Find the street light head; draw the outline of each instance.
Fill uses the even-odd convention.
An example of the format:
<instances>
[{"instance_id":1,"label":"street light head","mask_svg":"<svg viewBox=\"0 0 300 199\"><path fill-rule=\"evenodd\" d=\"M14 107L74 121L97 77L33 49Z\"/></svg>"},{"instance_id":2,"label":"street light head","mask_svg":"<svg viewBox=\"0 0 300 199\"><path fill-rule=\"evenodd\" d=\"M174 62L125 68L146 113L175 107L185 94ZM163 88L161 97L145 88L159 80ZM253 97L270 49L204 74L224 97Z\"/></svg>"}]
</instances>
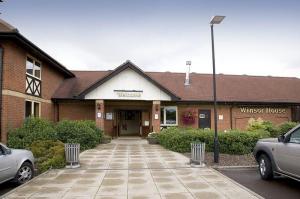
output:
<instances>
[{"instance_id":1,"label":"street light head","mask_svg":"<svg viewBox=\"0 0 300 199\"><path fill-rule=\"evenodd\" d=\"M222 16L216 15L217 16L213 16L210 22L211 25L216 24L220 24L223 20L225 17L226 16Z\"/></svg>"}]
</instances>

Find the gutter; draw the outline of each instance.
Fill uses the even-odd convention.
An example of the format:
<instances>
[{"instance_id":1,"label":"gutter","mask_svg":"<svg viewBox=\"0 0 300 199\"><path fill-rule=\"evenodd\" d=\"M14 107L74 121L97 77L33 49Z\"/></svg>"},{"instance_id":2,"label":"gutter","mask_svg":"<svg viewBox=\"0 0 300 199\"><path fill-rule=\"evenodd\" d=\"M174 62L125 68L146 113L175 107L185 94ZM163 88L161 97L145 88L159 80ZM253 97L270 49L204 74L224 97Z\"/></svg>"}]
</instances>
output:
<instances>
[{"instance_id":1,"label":"gutter","mask_svg":"<svg viewBox=\"0 0 300 199\"><path fill-rule=\"evenodd\" d=\"M3 135L2 128L2 100L3 102L2 97L3 79L3 49L4 48L0 47L0 141L4 141L1 139Z\"/></svg>"}]
</instances>

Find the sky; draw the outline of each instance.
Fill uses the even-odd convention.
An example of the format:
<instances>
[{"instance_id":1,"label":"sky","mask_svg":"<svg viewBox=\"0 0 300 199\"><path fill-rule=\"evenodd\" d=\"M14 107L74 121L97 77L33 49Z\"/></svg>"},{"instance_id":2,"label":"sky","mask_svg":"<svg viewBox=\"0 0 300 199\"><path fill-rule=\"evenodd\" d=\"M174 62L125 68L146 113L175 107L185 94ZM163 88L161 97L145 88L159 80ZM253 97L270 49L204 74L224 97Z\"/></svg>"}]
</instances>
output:
<instances>
[{"instance_id":1,"label":"sky","mask_svg":"<svg viewBox=\"0 0 300 199\"><path fill-rule=\"evenodd\" d=\"M194 0L90 0L86 1L78 0L4 0L4 3L0 3L0 17L14 26L27 38L69 69L74 70L110 70L120 65L128 59L145 71L159 71L186 72L185 64L189 59L192 63L191 72L206 73L212 73L211 40L209 21L213 15L225 15L226 17L222 23L214 26L216 63L216 71L223 74L287 76L293 76L300 77L300 0L294 0Z\"/></svg>"}]
</instances>

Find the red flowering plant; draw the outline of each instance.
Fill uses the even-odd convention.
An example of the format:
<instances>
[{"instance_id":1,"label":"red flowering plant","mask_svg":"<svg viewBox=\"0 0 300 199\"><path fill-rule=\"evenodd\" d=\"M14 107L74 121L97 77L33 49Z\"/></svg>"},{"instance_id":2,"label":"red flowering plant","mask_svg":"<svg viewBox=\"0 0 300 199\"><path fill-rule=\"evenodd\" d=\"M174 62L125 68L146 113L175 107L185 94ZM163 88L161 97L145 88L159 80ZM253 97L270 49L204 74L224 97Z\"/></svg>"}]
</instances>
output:
<instances>
[{"instance_id":1,"label":"red flowering plant","mask_svg":"<svg viewBox=\"0 0 300 199\"><path fill-rule=\"evenodd\" d=\"M185 111L182 114L182 118L181 118L184 125L190 125L195 123L196 117L196 111L191 109L189 109Z\"/></svg>"}]
</instances>

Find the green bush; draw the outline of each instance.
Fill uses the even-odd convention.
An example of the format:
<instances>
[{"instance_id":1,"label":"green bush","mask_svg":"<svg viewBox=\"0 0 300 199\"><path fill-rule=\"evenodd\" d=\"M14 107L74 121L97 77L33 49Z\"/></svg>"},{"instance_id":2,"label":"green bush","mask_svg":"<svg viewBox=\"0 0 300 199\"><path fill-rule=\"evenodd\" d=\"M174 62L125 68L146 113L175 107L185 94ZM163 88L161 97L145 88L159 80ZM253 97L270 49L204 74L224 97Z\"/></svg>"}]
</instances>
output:
<instances>
[{"instance_id":1,"label":"green bush","mask_svg":"<svg viewBox=\"0 0 300 199\"><path fill-rule=\"evenodd\" d=\"M265 131L269 132L271 137L278 137L280 134L279 128L275 126L272 122L268 121L265 121L259 118L259 119L256 120L254 119L249 120L247 128L247 131L252 131L250 132L257 131Z\"/></svg>"},{"instance_id":2,"label":"green bush","mask_svg":"<svg viewBox=\"0 0 300 199\"><path fill-rule=\"evenodd\" d=\"M272 122L268 121L264 121L261 119L256 119L258 120L252 119L250 119L247 128L248 131L256 131L260 130L269 132L271 137L277 137L287 132L299 124L295 122L285 122L279 125L280 126L275 126Z\"/></svg>"},{"instance_id":3,"label":"green bush","mask_svg":"<svg viewBox=\"0 0 300 199\"><path fill-rule=\"evenodd\" d=\"M8 136L8 146L13 148L24 149L28 149L32 143L32 142L40 140L57 140L57 135L55 130L53 124L46 120L45 119L37 118L31 117L33 118L27 118L24 123L22 127L15 129L9 131Z\"/></svg>"},{"instance_id":4,"label":"green bush","mask_svg":"<svg viewBox=\"0 0 300 199\"><path fill-rule=\"evenodd\" d=\"M195 129L183 128L172 127L172 128L165 129L158 135L159 143L166 148L174 151L183 153L186 152L190 152L190 143L197 141L206 143L206 151L213 151L214 143L214 134L212 130ZM259 139L271 136L268 132L259 130L259 131L250 132L246 131L232 130L228 132L220 132L219 134L220 152L230 154L246 154L251 153L258 139Z\"/></svg>"},{"instance_id":5,"label":"green bush","mask_svg":"<svg viewBox=\"0 0 300 199\"><path fill-rule=\"evenodd\" d=\"M37 161L36 163L36 167L37 167L39 172L43 172L51 168L62 168L66 165L65 159L64 144L59 141L45 140L43 141L36 141L31 144L30 149L32 152Z\"/></svg>"},{"instance_id":6,"label":"green bush","mask_svg":"<svg viewBox=\"0 0 300 199\"><path fill-rule=\"evenodd\" d=\"M286 133L293 128L299 124L300 123L292 122L286 122L281 124L280 124L278 128L279 128L279 134L284 134Z\"/></svg>"},{"instance_id":7,"label":"green bush","mask_svg":"<svg viewBox=\"0 0 300 199\"><path fill-rule=\"evenodd\" d=\"M59 140L65 143L79 143L80 145L80 149L83 150L89 149L94 147L101 142L101 139L103 134L101 130L96 127L95 122L91 121L75 121L66 120L59 122L56 126L57 135Z\"/></svg>"}]
</instances>

